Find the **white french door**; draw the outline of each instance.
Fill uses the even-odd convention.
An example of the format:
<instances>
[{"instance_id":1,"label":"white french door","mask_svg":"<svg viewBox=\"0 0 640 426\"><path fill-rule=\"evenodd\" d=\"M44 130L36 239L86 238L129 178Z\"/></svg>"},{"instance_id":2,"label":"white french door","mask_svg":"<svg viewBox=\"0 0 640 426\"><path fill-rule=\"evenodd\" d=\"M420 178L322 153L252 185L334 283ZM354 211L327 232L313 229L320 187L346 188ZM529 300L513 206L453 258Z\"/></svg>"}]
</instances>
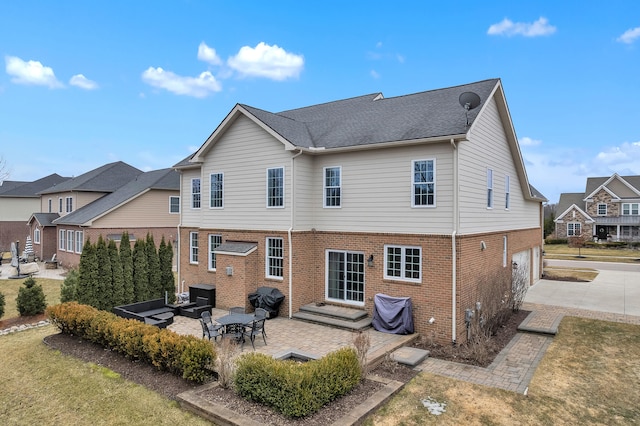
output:
<instances>
[{"instance_id":1,"label":"white french door","mask_svg":"<svg viewBox=\"0 0 640 426\"><path fill-rule=\"evenodd\" d=\"M357 252L326 250L326 299L340 302L360 305L364 305L364 288L365 284L364 269L364 254Z\"/></svg>"}]
</instances>

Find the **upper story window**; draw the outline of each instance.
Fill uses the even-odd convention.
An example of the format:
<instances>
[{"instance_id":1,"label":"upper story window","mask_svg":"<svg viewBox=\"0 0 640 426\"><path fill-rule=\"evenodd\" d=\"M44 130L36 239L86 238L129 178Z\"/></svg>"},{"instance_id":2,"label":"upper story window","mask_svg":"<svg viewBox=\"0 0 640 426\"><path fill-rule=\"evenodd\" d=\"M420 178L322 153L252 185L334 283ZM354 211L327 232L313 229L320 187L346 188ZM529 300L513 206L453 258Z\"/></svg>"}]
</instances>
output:
<instances>
[{"instance_id":1,"label":"upper story window","mask_svg":"<svg viewBox=\"0 0 640 426\"><path fill-rule=\"evenodd\" d=\"M510 176L506 174L505 179L505 208L507 211L510 207Z\"/></svg>"},{"instance_id":2,"label":"upper story window","mask_svg":"<svg viewBox=\"0 0 640 426\"><path fill-rule=\"evenodd\" d=\"M201 208L201 182L200 178L195 178L191 180L191 206L193 209L197 209Z\"/></svg>"},{"instance_id":3,"label":"upper story window","mask_svg":"<svg viewBox=\"0 0 640 426\"><path fill-rule=\"evenodd\" d=\"M52 199L48 199L48 213L52 213L53 211L52 203Z\"/></svg>"},{"instance_id":4,"label":"upper story window","mask_svg":"<svg viewBox=\"0 0 640 426\"><path fill-rule=\"evenodd\" d=\"M180 213L180 200L179 196L170 196L169 199L170 203L169 208L169 213L172 214L176 214Z\"/></svg>"},{"instance_id":5,"label":"upper story window","mask_svg":"<svg viewBox=\"0 0 640 426\"><path fill-rule=\"evenodd\" d=\"M265 261L266 269L266 277L271 278L282 279L283 277L284 256L283 243L283 238L269 237L266 240L266 257Z\"/></svg>"},{"instance_id":6,"label":"upper story window","mask_svg":"<svg viewBox=\"0 0 640 426\"><path fill-rule=\"evenodd\" d=\"M622 214L625 215L639 215L640 209L640 203L623 203L622 206Z\"/></svg>"},{"instance_id":7,"label":"upper story window","mask_svg":"<svg viewBox=\"0 0 640 426\"><path fill-rule=\"evenodd\" d=\"M487 168L487 208L489 209L493 208L493 170L489 168Z\"/></svg>"},{"instance_id":8,"label":"upper story window","mask_svg":"<svg viewBox=\"0 0 640 426\"><path fill-rule=\"evenodd\" d=\"M267 207L284 207L284 167L279 167L277 168L271 168L267 169Z\"/></svg>"},{"instance_id":9,"label":"upper story window","mask_svg":"<svg viewBox=\"0 0 640 426\"><path fill-rule=\"evenodd\" d=\"M189 252L190 256L189 259L190 263L197 264L198 262L198 232L190 232L190 248Z\"/></svg>"},{"instance_id":10,"label":"upper story window","mask_svg":"<svg viewBox=\"0 0 640 426\"><path fill-rule=\"evenodd\" d=\"M341 167L326 167L324 170L324 207L329 207L336 208L341 207Z\"/></svg>"},{"instance_id":11,"label":"upper story window","mask_svg":"<svg viewBox=\"0 0 640 426\"><path fill-rule=\"evenodd\" d=\"M597 206L597 214L600 216L606 216L607 214L607 204L603 203L599 203Z\"/></svg>"},{"instance_id":12,"label":"upper story window","mask_svg":"<svg viewBox=\"0 0 640 426\"><path fill-rule=\"evenodd\" d=\"M435 180L435 160L413 160L412 165L412 207L430 207L435 206L436 195Z\"/></svg>"},{"instance_id":13,"label":"upper story window","mask_svg":"<svg viewBox=\"0 0 640 426\"><path fill-rule=\"evenodd\" d=\"M414 282L421 282L421 247L385 245L385 267L384 278Z\"/></svg>"},{"instance_id":14,"label":"upper story window","mask_svg":"<svg viewBox=\"0 0 640 426\"><path fill-rule=\"evenodd\" d=\"M59 197L59 205L58 212L61 213L63 212L63 201L62 197Z\"/></svg>"},{"instance_id":15,"label":"upper story window","mask_svg":"<svg viewBox=\"0 0 640 426\"><path fill-rule=\"evenodd\" d=\"M213 251L222 244L222 235L214 234L209 234L209 260L208 269L214 271L217 269L216 260L216 253Z\"/></svg>"},{"instance_id":16,"label":"upper story window","mask_svg":"<svg viewBox=\"0 0 640 426\"><path fill-rule=\"evenodd\" d=\"M580 236L581 234L581 223L567 223L567 236Z\"/></svg>"},{"instance_id":17,"label":"upper story window","mask_svg":"<svg viewBox=\"0 0 640 426\"><path fill-rule=\"evenodd\" d=\"M224 178L223 173L212 173L210 176L210 208L224 208Z\"/></svg>"},{"instance_id":18,"label":"upper story window","mask_svg":"<svg viewBox=\"0 0 640 426\"><path fill-rule=\"evenodd\" d=\"M66 212L69 213L73 211L73 198L71 197L66 197Z\"/></svg>"}]
</instances>

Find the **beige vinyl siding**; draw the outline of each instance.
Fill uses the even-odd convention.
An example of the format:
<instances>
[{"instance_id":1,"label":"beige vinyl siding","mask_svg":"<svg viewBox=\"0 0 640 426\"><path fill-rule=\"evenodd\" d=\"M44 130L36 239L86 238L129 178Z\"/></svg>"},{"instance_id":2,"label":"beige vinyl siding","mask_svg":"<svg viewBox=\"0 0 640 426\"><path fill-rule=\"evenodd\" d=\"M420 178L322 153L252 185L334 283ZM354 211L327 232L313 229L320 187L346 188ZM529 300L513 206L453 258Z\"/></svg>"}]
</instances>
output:
<instances>
[{"instance_id":1,"label":"beige vinyl siding","mask_svg":"<svg viewBox=\"0 0 640 426\"><path fill-rule=\"evenodd\" d=\"M34 212L38 212L38 207L40 203L39 199L35 198L5 197L0 198L0 221L24 221L25 225Z\"/></svg>"},{"instance_id":2,"label":"beige vinyl siding","mask_svg":"<svg viewBox=\"0 0 640 426\"><path fill-rule=\"evenodd\" d=\"M201 178L201 172L199 168L182 170L181 182L180 205L181 226L192 227L199 227L202 215L202 208L198 209L193 209L191 206L191 182L193 178Z\"/></svg>"},{"instance_id":3,"label":"beige vinyl siding","mask_svg":"<svg viewBox=\"0 0 640 426\"><path fill-rule=\"evenodd\" d=\"M96 228L115 228L122 227L135 228L168 227L177 227L179 220L179 215L169 213L169 197L173 195L178 195L177 191L155 190L151 190L130 201L93 222L92 226Z\"/></svg>"},{"instance_id":4,"label":"beige vinyl siding","mask_svg":"<svg viewBox=\"0 0 640 426\"><path fill-rule=\"evenodd\" d=\"M73 211L74 211L108 194L107 193L97 192L64 192L60 193L56 193L46 194L41 197L40 205L41 207L41 212L48 212L48 200L52 199L52 213L58 213L62 216L66 215L66 199L70 196L73 200ZM62 212L59 212L59 199L62 198Z\"/></svg>"},{"instance_id":5,"label":"beige vinyl siding","mask_svg":"<svg viewBox=\"0 0 640 426\"><path fill-rule=\"evenodd\" d=\"M295 195L294 230L309 230L315 227L314 218L314 200L314 188L313 184L316 179L314 175L314 164L317 157L305 154L302 154L294 159L294 181ZM289 183L291 185L291 176L288 177Z\"/></svg>"},{"instance_id":6,"label":"beige vinyl siding","mask_svg":"<svg viewBox=\"0 0 640 426\"><path fill-rule=\"evenodd\" d=\"M491 232L512 229L524 229L539 226L539 203L525 200L521 183L514 165L514 161L498 111L495 100L491 100L474 125L470 139L459 143L459 166L460 234ZM487 209L487 168L493 169L493 209ZM505 174L510 176L510 209L505 211Z\"/></svg>"},{"instance_id":7,"label":"beige vinyl siding","mask_svg":"<svg viewBox=\"0 0 640 426\"><path fill-rule=\"evenodd\" d=\"M240 116L211 148L202 167L202 227L209 228L276 230L288 229L290 225L291 192L290 181L292 151L285 151L284 145L245 116ZM276 167L284 167L284 208L267 208L266 199L266 169ZM210 177L211 173L224 173L224 208L210 208Z\"/></svg>"},{"instance_id":8,"label":"beige vinyl siding","mask_svg":"<svg viewBox=\"0 0 640 426\"><path fill-rule=\"evenodd\" d=\"M448 143L428 144L418 146L391 148L316 156L313 169L312 184L313 192L312 209L314 228L323 231L383 232L398 233L451 233L453 225L452 214L452 187L453 183L452 166L452 146ZM435 159L436 177L436 207L412 207L412 161ZM323 167L341 166L341 208L323 208Z\"/></svg>"}]
</instances>

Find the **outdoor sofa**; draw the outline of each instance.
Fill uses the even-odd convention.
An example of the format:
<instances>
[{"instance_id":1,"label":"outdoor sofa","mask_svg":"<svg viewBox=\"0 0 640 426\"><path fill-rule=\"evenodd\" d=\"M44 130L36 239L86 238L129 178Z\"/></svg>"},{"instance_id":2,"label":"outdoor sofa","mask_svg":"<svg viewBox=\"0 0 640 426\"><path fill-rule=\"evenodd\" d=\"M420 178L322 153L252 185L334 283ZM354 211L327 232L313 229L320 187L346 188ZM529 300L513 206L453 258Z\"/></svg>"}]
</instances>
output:
<instances>
[{"instance_id":1,"label":"outdoor sofa","mask_svg":"<svg viewBox=\"0 0 640 426\"><path fill-rule=\"evenodd\" d=\"M133 303L131 304L118 306L113 308L113 313L124 318L134 319L140 321L163 328L164 328L173 323L173 315L176 309L165 304L164 298L157 299Z\"/></svg>"}]
</instances>

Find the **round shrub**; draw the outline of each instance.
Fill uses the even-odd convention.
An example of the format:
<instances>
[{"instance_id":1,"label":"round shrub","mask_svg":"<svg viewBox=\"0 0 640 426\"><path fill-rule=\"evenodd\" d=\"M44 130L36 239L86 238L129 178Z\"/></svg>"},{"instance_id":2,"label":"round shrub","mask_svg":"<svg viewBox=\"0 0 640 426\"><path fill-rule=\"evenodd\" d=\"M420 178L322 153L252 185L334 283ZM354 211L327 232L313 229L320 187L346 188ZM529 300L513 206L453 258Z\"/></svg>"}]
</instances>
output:
<instances>
[{"instance_id":1,"label":"round shrub","mask_svg":"<svg viewBox=\"0 0 640 426\"><path fill-rule=\"evenodd\" d=\"M5 298L4 294L0 293L0 318L4 315L5 303Z\"/></svg>"},{"instance_id":2,"label":"round shrub","mask_svg":"<svg viewBox=\"0 0 640 426\"><path fill-rule=\"evenodd\" d=\"M44 313L46 308L46 304L44 292L41 286L37 284L33 278L29 277L24 281L23 286L19 290L16 302L20 316L31 316Z\"/></svg>"}]
</instances>

